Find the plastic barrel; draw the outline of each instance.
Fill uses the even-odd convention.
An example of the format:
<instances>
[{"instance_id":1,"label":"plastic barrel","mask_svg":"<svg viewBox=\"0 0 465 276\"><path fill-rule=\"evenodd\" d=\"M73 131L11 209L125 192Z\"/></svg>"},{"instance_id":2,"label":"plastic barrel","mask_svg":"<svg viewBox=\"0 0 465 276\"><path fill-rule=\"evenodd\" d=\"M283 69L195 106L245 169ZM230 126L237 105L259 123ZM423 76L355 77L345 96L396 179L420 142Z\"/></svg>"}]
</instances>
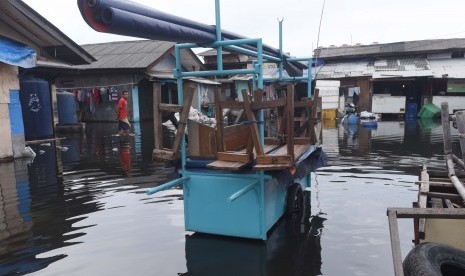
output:
<instances>
[{"instance_id":1,"label":"plastic barrel","mask_svg":"<svg viewBox=\"0 0 465 276\"><path fill-rule=\"evenodd\" d=\"M77 124L76 106L75 102L74 95L73 93L65 92L57 92L58 117L58 120L60 124Z\"/></svg>"},{"instance_id":2,"label":"plastic barrel","mask_svg":"<svg viewBox=\"0 0 465 276\"><path fill-rule=\"evenodd\" d=\"M408 103L407 106L407 111L405 115L406 118L411 119L409 118L414 118L416 119L418 111L418 107L417 103Z\"/></svg>"},{"instance_id":3,"label":"plastic barrel","mask_svg":"<svg viewBox=\"0 0 465 276\"><path fill-rule=\"evenodd\" d=\"M53 123L49 83L46 80L30 77L20 79L20 100L22 108L22 112L24 123L25 139L29 140L41 138L45 138L53 136Z\"/></svg>"}]
</instances>

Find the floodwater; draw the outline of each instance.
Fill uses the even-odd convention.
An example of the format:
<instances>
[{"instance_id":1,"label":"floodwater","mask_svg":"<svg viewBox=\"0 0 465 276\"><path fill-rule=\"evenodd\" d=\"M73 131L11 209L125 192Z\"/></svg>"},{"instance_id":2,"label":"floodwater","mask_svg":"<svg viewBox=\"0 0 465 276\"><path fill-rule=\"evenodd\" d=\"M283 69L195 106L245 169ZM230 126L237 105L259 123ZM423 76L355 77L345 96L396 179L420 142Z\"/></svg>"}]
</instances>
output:
<instances>
[{"instance_id":1,"label":"floodwater","mask_svg":"<svg viewBox=\"0 0 465 276\"><path fill-rule=\"evenodd\" d=\"M135 137L123 138L114 136L116 124L87 124L86 133L59 135L65 137L56 142L32 145L37 154L33 161L26 160L0 165L0 275L190 275L393 275L393 270L386 208L391 207L409 207L416 199L418 166L426 162L430 167L443 168L442 129L438 121L380 121L376 129L337 126L327 122L323 131L323 147L332 164L312 174L312 187L306 197L307 208L302 221L281 220L273 230L267 242L207 235L184 231L183 196L181 189L173 189L150 196L145 195L146 189L173 179L174 168L150 161L153 144L153 129L150 123L135 124ZM412 248L413 228L411 220L399 220L403 257ZM458 141L454 140L454 148L458 148Z\"/></svg>"}]
</instances>

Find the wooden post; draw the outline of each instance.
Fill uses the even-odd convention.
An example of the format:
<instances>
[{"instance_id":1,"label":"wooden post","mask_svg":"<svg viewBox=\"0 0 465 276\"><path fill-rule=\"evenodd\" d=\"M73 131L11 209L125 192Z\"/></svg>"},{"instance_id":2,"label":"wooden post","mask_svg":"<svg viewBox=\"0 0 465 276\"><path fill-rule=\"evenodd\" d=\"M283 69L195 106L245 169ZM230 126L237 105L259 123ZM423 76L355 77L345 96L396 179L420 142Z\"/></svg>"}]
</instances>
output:
<instances>
[{"instance_id":1,"label":"wooden post","mask_svg":"<svg viewBox=\"0 0 465 276\"><path fill-rule=\"evenodd\" d=\"M183 105L182 110L180 114L180 118L179 123L177 129L177 131L173 145L173 152L174 156L176 156L178 151L181 144L182 139L184 135L186 127L190 109L195 89L191 86L187 86Z\"/></svg>"},{"instance_id":2,"label":"wooden post","mask_svg":"<svg viewBox=\"0 0 465 276\"><path fill-rule=\"evenodd\" d=\"M418 199L419 208L426 208L427 206L427 194L429 191L429 175L427 171L426 165L424 163L420 178L421 183L420 183ZM425 237L425 228L426 224L425 218L420 218L419 221L419 231L418 229L420 239L424 239Z\"/></svg>"},{"instance_id":3,"label":"wooden post","mask_svg":"<svg viewBox=\"0 0 465 276\"><path fill-rule=\"evenodd\" d=\"M216 131L216 136L217 152L223 152L224 150L223 132L224 130L222 109L220 103L222 99L221 94L221 88L219 87L214 91L215 103L215 112L216 126L217 124Z\"/></svg>"},{"instance_id":4,"label":"wooden post","mask_svg":"<svg viewBox=\"0 0 465 276\"><path fill-rule=\"evenodd\" d=\"M451 137L450 126L449 113L448 104L447 102L443 102L442 104L441 102L441 116L443 132L444 146L444 153L445 155L452 154L452 148Z\"/></svg>"},{"instance_id":5,"label":"wooden post","mask_svg":"<svg viewBox=\"0 0 465 276\"><path fill-rule=\"evenodd\" d=\"M154 120L153 118L154 128L154 139L155 149L163 149L163 145L162 124L162 115L160 110L159 105L161 102L161 83L155 82L153 84L153 114Z\"/></svg>"},{"instance_id":6,"label":"wooden post","mask_svg":"<svg viewBox=\"0 0 465 276\"><path fill-rule=\"evenodd\" d=\"M287 110L287 126L286 124L287 131L286 136L287 134L286 144L287 142L287 154L291 156L293 162L295 157L294 154L294 85L287 85L287 106L286 104Z\"/></svg>"},{"instance_id":7,"label":"wooden post","mask_svg":"<svg viewBox=\"0 0 465 276\"><path fill-rule=\"evenodd\" d=\"M459 138L461 149L462 157L462 161L464 161L465 163L465 112L463 111L459 111L457 112L456 113L456 123L458 128L459 134Z\"/></svg>"},{"instance_id":8,"label":"wooden post","mask_svg":"<svg viewBox=\"0 0 465 276\"><path fill-rule=\"evenodd\" d=\"M242 93L243 98L244 102L244 109L246 113L247 119L252 122L249 125L250 134L252 138L255 149L257 156L263 155L264 153L261 144L259 134L258 127L256 123L256 119L254 114L251 109L250 104L250 100L248 96L247 91L246 89L245 89L241 91Z\"/></svg>"},{"instance_id":9,"label":"wooden post","mask_svg":"<svg viewBox=\"0 0 465 276\"><path fill-rule=\"evenodd\" d=\"M388 208L388 217L390 234L391 246L393 260L395 276L403 276L402 258L401 254L400 241L398 229L397 218L397 212L394 210L389 210Z\"/></svg>"}]
</instances>

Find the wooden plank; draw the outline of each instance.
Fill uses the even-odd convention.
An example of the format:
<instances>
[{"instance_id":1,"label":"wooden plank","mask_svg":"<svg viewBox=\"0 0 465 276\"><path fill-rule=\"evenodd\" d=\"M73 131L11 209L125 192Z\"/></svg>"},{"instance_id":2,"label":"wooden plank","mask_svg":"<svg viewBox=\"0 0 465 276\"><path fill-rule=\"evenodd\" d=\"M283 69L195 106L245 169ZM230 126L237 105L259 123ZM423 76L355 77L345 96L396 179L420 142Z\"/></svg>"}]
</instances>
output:
<instances>
[{"instance_id":1,"label":"wooden plank","mask_svg":"<svg viewBox=\"0 0 465 276\"><path fill-rule=\"evenodd\" d=\"M465 112L463 111L459 111L455 113L456 115L456 122L459 134L459 138L461 149L462 157L462 161L464 161L465 163Z\"/></svg>"},{"instance_id":2,"label":"wooden plank","mask_svg":"<svg viewBox=\"0 0 465 276\"><path fill-rule=\"evenodd\" d=\"M263 152L260 140L258 128L257 124L253 123L252 123L248 125L249 127L251 138L252 136L253 143L257 156L262 155L263 155ZM244 105L247 119L250 121L255 122L256 120L255 116L252 111L250 107L250 100L247 94L247 90L245 89L241 91L243 96L244 101Z\"/></svg>"},{"instance_id":3,"label":"wooden plank","mask_svg":"<svg viewBox=\"0 0 465 276\"><path fill-rule=\"evenodd\" d=\"M402 258L400 244L400 240L398 228L397 217L397 211L388 209L388 216L390 235L391 245L391 249L393 261L395 276L402 276L404 275L402 263Z\"/></svg>"},{"instance_id":4,"label":"wooden plank","mask_svg":"<svg viewBox=\"0 0 465 276\"><path fill-rule=\"evenodd\" d=\"M432 198L433 197L444 199L448 199L456 201L459 200L463 199L462 198L461 196L457 194L447 193L432 192L428 192L427 195Z\"/></svg>"},{"instance_id":5,"label":"wooden plank","mask_svg":"<svg viewBox=\"0 0 465 276\"><path fill-rule=\"evenodd\" d=\"M224 170L231 170L233 171L240 170L246 166L250 163L236 162L223 161L218 160L208 164L207 165L208 168Z\"/></svg>"},{"instance_id":6,"label":"wooden plank","mask_svg":"<svg viewBox=\"0 0 465 276\"><path fill-rule=\"evenodd\" d=\"M217 140L216 145L217 143L217 152L222 152L224 151L223 130L223 126L224 128L222 109L220 105L221 97L221 88L218 87L214 92L215 102L215 117L217 124L217 131L216 136Z\"/></svg>"},{"instance_id":7,"label":"wooden plank","mask_svg":"<svg viewBox=\"0 0 465 276\"><path fill-rule=\"evenodd\" d=\"M284 135L287 119L288 114L287 110L288 110L287 104L283 109L283 113L281 120L278 119L279 124L278 127L278 135L279 137L283 137ZM286 96L285 90L281 90L280 94L281 98L286 99L287 95Z\"/></svg>"},{"instance_id":8,"label":"wooden plank","mask_svg":"<svg viewBox=\"0 0 465 276\"><path fill-rule=\"evenodd\" d=\"M250 137L250 130L248 126L241 124L236 125L228 126L223 129L223 143L224 151L236 151L247 147L248 142Z\"/></svg>"},{"instance_id":9,"label":"wooden plank","mask_svg":"<svg viewBox=\"0 0 465 276\"><path fill-rule=\"evenodd\" d=\"M182 138L183 138L187 123L189 113L194 93L194 88L190 87L186 87L187 91L185 99L184 98L183 108L180 114L180 119L179 124L177 128L177 131L173 145L173 153L177 153L181 144Z\"/></svg>"},{"instance_id":10,"label":"wooden plank","mask_svg":"<svg viewBox=\"0 0 465 276\"><path fill-rule=\"evenodd\" d=\"M451 139L450 124L448 103L444 102L442 103L441 104L441 118L443 131L444 147L444 153L445 155L452 154L452 144Z\"/></svg>"},{"instance_id":11,"label":"wooden plank","mask_svg":"<svg viewBox=\"0 0 465 276\"><path fill-rule=\"evenodd\" d=\"M243 102L233 101L220 101L219 104L222 109L228 108L231 109L242 109L244 108L244 104Z\"/></svg>"},{"instance_id":12,"label":"wooden plank","mask_svg":"<svg viewBox=\"0 0 465 276\"><path fill-rule=\"evenodd\" d=\"M291 156L294 160L294 128L294 85L290 84L291 85L287 85L287 110L288 114L287 123L287 131L286 135L287 135L286 141L287 145L287 154Z\"/></svg>"},{"instance_id":13,"label":"wooden plank","mask_svg":"<svg viewBox=\"0 0 465 276\"><path fill-rule=\"evenodd\" d=\"M159 103L159 110L161 111L174 112L181 112L182 110L182 106L175 104Z\"/></svg>"},{"instance_id":14,"label":"wooden plank","mask_svg":"<svg viewBox=\"0 0 465 276\"><path fill-rule=\"evenodd\" d=\"M279 145L283 144L282 140L277 138L273 138L267 137L265 139L265 145Z\"/></svg>"},{"instance_id":15,"label":"wooden plank","mask_svg":"<svg viewBox=\"0 0 465 276\"><path fill-rule=\"evenodd\" d=\"M420 174L420 179L421 183L419 188L418 201L419 208L426 208L427 206L427 194L429 191L429 175L425 164L423 164L423 168ZM419 222L419 237L422 239L426 238L425 237L426 222L424 218L420 218L418 224Z\"/></svg>"},{"instance_id":16,"label":"wooden plank","mask_svg":"<svg viewBox=\"0 0 465 276\"><path fill-rule=\"evenodd\" d=\"M275 100L264 101L262 102L257 102L251 103L251 109L255 111L256 110L274 108L283 107L287 104L287 100L285 99L277 99Z\"/></svg>"},{"instance_id":17,"label":"wooden plank","mask_svg":"<svg viewBox=\"0 0 465 276\"><path fill-rule=\"evenodd\" d=\"M290 164L258 164L254 166L253 169L254 170L258 171L259 170L267 171L282 170L286 169L290 167Z\"/></svg>"},{"instance_id":18,"label":"wooden plank","mask_svg":"<svg viewBox=\"0 0 465 276\"><path fill-rule=\"evenodd\" d=\"M216 150L215 129L211 127L192 120L188 120L188 126L187 124L188 132L188 136L189 154L191 158L200 159L210 159L216 157Z\"/></svg>"},{"instance_id":19,"label":"wooden plank","mask_svg":"<svg viewBox=\"0 0 465 276\"><path fill-rule=\"evenodd\" d=\"M252 161L253 158L254 157L247 154L242 153L230 152L218 152L217 155L217 160L222 161L236 162L247 163L251 161Z\"/></svg>"},{"instance_id":20,"label":"wooden plank","mask_svg":"<svg viewBox=\"0 0 465 276\"><path fill-rule=\"evenodd\" d=\"M313 100L305 100L303 101L296 101L294 105L295 108L312 107L314 103Z\"/></svg>"},{"instance_id":21,"label":"wooden plank","mask_svg":"<svg viewBox=\"0 0 465 276\"><path fill-rule=\"evenodd\" d=\"M431 207L432 208L443 208L443 203L442 199L438 198L432 198L430 199Z\"/></svg>"},{"instance_id":22,"label":"wooden plank","mask_svg":"<svg viewBox=\"0 0 465 276\"><path fill-rule=\"evenodd\" d=\"M298 138L294 138L294 144L297 145L308 145L313 144L311 140L311 138L307 137L296 137Z\"/></svg>"},{"instance_id":23,"label":"wooden plank","mask_svg":"<svg viewBox=\"0 0 465 276\"><path fill-rule=\"evenodd\" d=\"M446 208L435 208L437 209L429 208L388 208L388 212L391 211L395 211L397 215L397 218L426 218L449 219L465 219L465 208L456 208L452 209Z\"/></svg>"},{"instance_id":24,"label":"wooden plank","mask_svg":"<svg viewBox=\"0 0 465 276\"><path fill-rule=\"evenodd\" d=\"M172 161L177 157L173 151L169 149L155 149L153 150L153 154L152 156L154 160L165 161Z\"/></svg>"},{"instance_id":25,"label":"wooden plank","mask_svg":"<svg viewBox=\"0 0 465 276\"><path fill-rule=\"evenodd\" d=\"M154 132L154 140L155 149L162 149L163 147L162 123L162 115L160 110L159 109L159 105L161 102L161 83L154 82L153 85L153 100Z\"/></svg>"},{"instance_id":26,"label":"wooden plank","mask_svg":"<svg viewBox=\"0 0 465 276\"><path fill-rule=\"evenodd\" d=\"M264 155L262 156L257 156L256 160L257 164L286 164L290 165L292 162L292 157L289 155Z\"/></svg>"}]
</instances>

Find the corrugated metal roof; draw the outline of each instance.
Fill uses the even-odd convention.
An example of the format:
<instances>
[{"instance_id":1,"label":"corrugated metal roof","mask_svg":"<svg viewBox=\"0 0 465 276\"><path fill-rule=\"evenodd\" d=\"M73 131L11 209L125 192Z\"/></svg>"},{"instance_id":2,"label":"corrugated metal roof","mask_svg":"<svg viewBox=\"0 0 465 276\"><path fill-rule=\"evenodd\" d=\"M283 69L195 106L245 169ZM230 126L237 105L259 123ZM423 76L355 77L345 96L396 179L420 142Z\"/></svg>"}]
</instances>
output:
<instances>
[{"instance_id":1,"label":"corrugated metal roof","mask_svg":"<svg viewBox=\"0 0 465 276\"><path fill-rule=\"evenodd\" d=\"M372 56L376 55L380 56L384 55L407 54L422 52L434 52L461 49L465 49L465 38L456 38L454 39L446 39L428 40L410 41L391 43L366 45L322 48L315 50L315 56L326 59L332 59L365 56Z\"/></svg>"},{"instance_id":2,"label":"corrugated metal roof","mask_svg":"<svg viewBox=\"0 0 465 276\"><path fill-rule=\"evenodd\" d=\"M371 76L375 78L412 77L418 77L433 76L433 73L426 58L414 57L412 58L392 58L350 62L348 61L324 64L322 68L317 73L317 79L335 79L351 77L356 77Z\"/></svg>"},{"instance_id":3,"label":"corrugated metal roof","mask_svg":"<svg viewBox=\"0 0 465 276\"><path fill-rule=\"evenodd\" d=\"M80 69L116 69L129 68L136 69L138 68L145 69L152 64L174 46L174 42L159 41L151 40L139 40L135 41L125 41L105 43L85 45L81 46L98 60L88 65L79 66Z\"/></svg>"},{"instance_id":4,"label":"corrugated metal roof","mask_svg":"<svg viewBox=\"0 0 465 276\"><path fill-rule=\"evenodd\" d=\"M92 62L94 59L90 54L83 49L51 23L21 0L2 0L0 3L0 17L3 22L21 35L19 36L9 37L26 45L37 47L41 50L39 54L46 58L53 58L60 61L72 64L84 64ZM43 57L38 56L39 59Z\"/></svg>"},{"instance_id":5,"label":"corrugated metal roof","mask_svg":"<svg viewBox=\"0 0 465 276\"><path fill-rule=\"evenodd\" d=\"M436 78L440 78L444 77L451 78L465 78L465 59L433 59L428 61L433 72L433 76Z\"/></svg>"}]
</instances>

